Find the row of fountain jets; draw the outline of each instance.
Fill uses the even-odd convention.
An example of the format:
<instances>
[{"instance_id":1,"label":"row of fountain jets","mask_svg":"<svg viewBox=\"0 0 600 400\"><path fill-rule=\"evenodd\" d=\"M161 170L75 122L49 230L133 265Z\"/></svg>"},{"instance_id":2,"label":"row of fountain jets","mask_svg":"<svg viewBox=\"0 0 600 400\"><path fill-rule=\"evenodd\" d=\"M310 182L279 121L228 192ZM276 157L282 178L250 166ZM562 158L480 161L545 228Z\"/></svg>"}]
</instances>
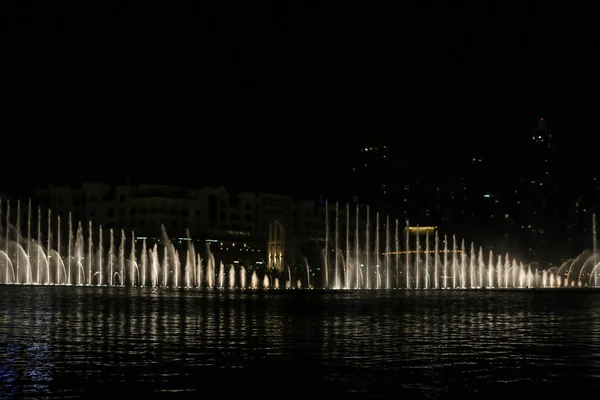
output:
<instances>
[{"instance_id":1,"label":"row of fountain jets","mask_svg":"<svg viewBox=\"0 0 600 400\"><path fill-rule=\"evenodd\" d=\"M350 205L346 206L345 213L335 204L335 224L332 235L329 219L330 207L326 204L325 242L320 279L316 286L311 281L311 269L307 263L300 269L287 267L279 273L248 271L240 264L225 265L221 260L218 264L208 245L203 259L191 240L187 242L187 248L180 250L175 247L163 226L161 243L148 244L146 239L137 240L134 232L128 237L123 229L118 234L110 228L106 244L102 225L95 228L91 220L86 227L79 221L75 226L69 212L66 229L59 214L53 219L52 210L47 211L47 233L44 241L42 230L43 212L38 206L36 222L32 218L31 199L26 208L26 219L22 221L21 201L17 201L14 219L9 200L3 205L0 199L0 284L50 285L127 286L264 289L281 287L352 289L414 289L549 288L598 286L599 279L600 255L597 248L596 221L593 217L594 248L557 267L545 269L534 263L525 265L508 255L495 255L491 250L486 254L472 243L467 250L464 239L459 242L453 234L451 244L446 234L441 242L436 230L433 236L425 229L424 243L417 233L412 244L407 220L404 247L401 251L400 222L395 219L393 229L388 215L382 226L379 213L375 213L375 223L372 227L370 211L367 206L363 227L358 205L352 217ZM345 214L345 230L340 229L340 218ZM67 234L66 243L61 242L63 228ZM33 236L32 228L37 229L37 236Z\"/></svg>"}]
</instances>

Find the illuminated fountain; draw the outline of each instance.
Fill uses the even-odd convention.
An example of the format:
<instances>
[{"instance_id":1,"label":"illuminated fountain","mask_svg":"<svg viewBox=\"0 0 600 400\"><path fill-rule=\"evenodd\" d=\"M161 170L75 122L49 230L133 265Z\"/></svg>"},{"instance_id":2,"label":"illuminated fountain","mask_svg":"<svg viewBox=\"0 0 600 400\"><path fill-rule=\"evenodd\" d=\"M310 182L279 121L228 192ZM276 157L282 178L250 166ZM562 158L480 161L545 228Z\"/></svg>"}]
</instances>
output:
<instances>
[{"instance_id":1,"label":"illuminated fountain","mask_svg":"<svg viewBox=\"0 0 600 400\"><path fill-rule=\"evenodd\" d=\"M600 279L600 253L598 246L595 214L593 220L594 241L592 250L583 252L577 257L564 263L560 267L546 268L534 263L524 264L509 254L495 255L491 249L486 258L483 247L478 247L473 243L467 244L452 234L451 242L446 234L441 241L435 227L410 226L408 220L403 228L398 220L392 222L387 216L383 224L379 213L375 213L374 225L371 220L371 210L366 206L366 219L361 222L358 205L353 216L348 205L342 213L336 203L333 233L330 228L330 206L326 205L326 226L324 268L324 287L338 289L477 289L484 288L507 289L577 287L596 287ZM340 225L344 225L339 219L345 214L345 238L340 240ZM333 282L328 278L333 271ZM332 259L334 268L330 271ZM404 238L399 233L402 229ZM400 250L402 241L404 249Z\"/></svg>"},{"instance_id":2,"label":"illuminated fountain","mask_svg":"<svg viewBox=\"0 0 600 400\"><path fill-rule=\"evenodd\" d=\"M363 213L359 207L326 205L325 256L320 271L324 275L311 279L312 271L305 257L303 267L293 273L290 266L279 275L250 269L216 260L207 243L206 249L197 249L191 240L177 247L162 226L160 240L154 243L145 238L136 238L134 231L106 229L91 222L82 223L73 220L70 213L67 218L31 207L31 200L23 207L19 200L14 205L0 200L0 284L144 287L177 287L227 290L244 289L310 288L315 287L338 289L469 289L492 288L500 289L597 287L600 280L600 259L595 214L593 222L593 248L557 267L545 268L537 264L524 264L508 254L495 254L453 235L439 235L435 227L419 227L372 212L367 206ZM336 217L330 221L329 214L333 208Z\"/></svg>"}]
</instances>

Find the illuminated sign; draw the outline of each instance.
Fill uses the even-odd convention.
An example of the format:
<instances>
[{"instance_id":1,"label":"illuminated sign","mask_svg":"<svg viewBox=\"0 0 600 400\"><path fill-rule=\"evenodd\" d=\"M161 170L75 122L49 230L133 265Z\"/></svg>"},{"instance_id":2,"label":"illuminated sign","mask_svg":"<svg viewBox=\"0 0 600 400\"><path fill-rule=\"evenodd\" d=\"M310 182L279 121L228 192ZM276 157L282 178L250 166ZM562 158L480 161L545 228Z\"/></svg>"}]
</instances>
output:
<instances>
[{"instance_id":1,"label":"illuminated sign","mask_svg":"<svg viewBox=\"0 0 600 400\"><path fill-rule=\"evenodd\" d=\"M240 231L229 230L226 232L230 235L245 236L249 236L250 234L250 232Z\"/></svg>"}]
</instances>

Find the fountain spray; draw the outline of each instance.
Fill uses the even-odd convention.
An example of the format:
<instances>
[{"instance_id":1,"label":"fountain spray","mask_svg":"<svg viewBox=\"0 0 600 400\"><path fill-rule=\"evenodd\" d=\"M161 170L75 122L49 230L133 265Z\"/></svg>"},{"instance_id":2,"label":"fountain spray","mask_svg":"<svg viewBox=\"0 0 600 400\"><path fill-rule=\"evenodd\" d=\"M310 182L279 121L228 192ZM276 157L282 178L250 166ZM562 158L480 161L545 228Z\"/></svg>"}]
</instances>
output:
<instances>
[{"instance_id":1,"label":"fountain spray","mask_svg":"<svg viewBox=\"0 0 600 400\"><path fill-rule=\"evenodd\" d=\"M339 290L339 261L338 257L340 247L339 244L339 204L340 203L336 202L335 207L335 238L334 261L334 288Z\"/></svg>"},{"instance_id":2,"label":"fountain spray","mask_svg":"<svg viewBox=\"0 0 600 400\"><path fill-rule=\"evenodd\" d=\"M370 232L369 234L370 226L370 209L367 205L366 236L366 289L370 289L370 276L369 272L370 246Z\"/></svg>"},{"instance_id":3,"label":"fountain spray","mask_svg":"<svg viewBox=\"0 0 600 400\"><path fill-rule=\"evenodd\" d=\"M28 208L27 229L27 255L29 256L31 253L31 224L32 212L31 208L32 204L31 199L30 197L28 204ZM26 277L25 279L27 283L31 283L30 277L31 273L31 268L30 266L31 260L27 260L27 265L28 267L26 273ZM58 274L57 277L58 279Z\"/></svg>"},{"instance_id":4,"label":"fountain spray","mask_svg":"<svg viewBox=\"0 0 600 400\"><path fill-rule=\"evenodd\" d=\"M324 288L328 288L329 286L328 266L329 248L329 219L328 200L325 200L325 244L324 265L325 281Z\"/></svg>"},{"instance_id":5,"label":"fountain spray","mask_svg":"<svg viewBox=\"0 0 600 400\"><path fill-rule=\"evenodd\" d=\"M355 257L356 278L355 276L356 282L356 289L359 289L360 281L360 272L359 249L359 207L357 203L356 208L356 212L355 219L356 217L355 226L355 241L354 245L355 249Z\"/></svg>"},{"instance_id":6,"label":"fountain spray","mask_svg":"<svg viewBox=\"0 0 600 400\"><path fill-rule=\"evenodd\" d=\"M593 250L595 253L598 249L598 240L597 231L596 218L596 214L594 213L593 212L592 221L593 245Z\"/></svg>"},{"instance_id":7,"label":"fountain spray","mask_svg":"<svg viewBox=\"0 0 600 400\"><path fill-rule=\"evenodd\" d=\"M406 223L406 254L406 289L410 289L410 266L409 268L410 262L410 252L409 231L409 221L407 218Z\"/></svg>"},{"instance_id":8,"label":"fountain spray","mask_svg":"<svg viewBox=\"0 0 600 400\"><path fill-rule=\"evenodd\" d=\"M435 234L434 242L435 240L434 247L435 247L434 254L434 280L433 285L435 289L438 289L438 274L439 276L438 269L438 264L439 242L438 233L436 229Z\"/></svg>"},{"instance_id":9,"label":"fountain spray","mask_svg":"<svg viewBox=\"0 0 600 400\"><path fill-rule=\"evenodd\" d=\"M346 289L350 289L349 272L349 268L351 264L350 261L350 206L348 203L346 206L346 260L344 266L344 279L345 283L344 285Z\"/></svg>"},{"instance_id":10,"label":"fountain spray","mask_svg":"<svg viewBox=\"0 0 600 400\"><path fill-rule=\"evenodd\" d=\"M20 236L21 236L20 232L20 228L21 222L20 223L21 211L21 204L20 200L17 200L17 208L16 231L16 270L15 283L19 283L20 258Z\"/></svg>"},{"instance_id":11,"label":"fountain spray","mask_svg":"<svg viewBox=\"0 0 600 400\"><path fill-rule=\"evenodd\" d=\"M596 264L598 247L597 225L596 224L596 215L597 214L593 213L592 218L592 225L593 243L594 265ZM598 284L598 273L594 271L594 284L597 288Z\"/></svg>"},{"instance_id":12,"label":"fountain spray","mask_svg":"<svg viewBox=\"0 0 600 400\"><path fill-rule=\"evenodd\" d=\"M390 250L391 252L390 243L390 229L389 225L390 221L389 219L389 215L387 215L386 218L386 254L385 258L386 270L386 289L390 290Z\"/></svg>"},{"instance_id":13,"label":"fountain spray","mask_svg":"<svg viewBox=\"0 0 600 400\"><path fill-rule=\"evenodd\" d=\"M399 268L400 262L399 264L400 259L399 236L399 221L397 218L395 221L395 251L396 273L396 288L399 288Z\"/></svg>"}]
</instances>

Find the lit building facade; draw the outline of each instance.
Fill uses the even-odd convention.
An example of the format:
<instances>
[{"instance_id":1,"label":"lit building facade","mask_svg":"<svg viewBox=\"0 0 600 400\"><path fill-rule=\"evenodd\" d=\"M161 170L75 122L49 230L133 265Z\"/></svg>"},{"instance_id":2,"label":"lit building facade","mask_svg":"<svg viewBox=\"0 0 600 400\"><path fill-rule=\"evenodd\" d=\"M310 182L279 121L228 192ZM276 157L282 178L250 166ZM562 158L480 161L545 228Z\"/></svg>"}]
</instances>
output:
<instances>
[{"instance_id":1,"label":"lit building facade","mask_svg":"<svg viewBox=\"0 0 600 400\"><path fill-rule=\"evenodd\" d=\"M184 244L192 239L198 246L208 246L216 258L227 264L261 265L280 270L286 265L305 264L304 257L310 257L317 266L320 259L320 249L324 228L324 206L312 201L297 201L289 197L265 193L229 193L224 187L191 189L160 185L133 185L129 184L112 186L101 183L84 183L79 187L53 186L37 192L38 202L51 209L54 216L61 215L63 222L70 212L74 221L80 221L86 224L91 220L95 226L102 225L104 232L125 230L129 236L133 232L138 239L158 240L166 233L174 244ZM161 232L163 225L166 232Z\"/></svg>"}]
</instances>

